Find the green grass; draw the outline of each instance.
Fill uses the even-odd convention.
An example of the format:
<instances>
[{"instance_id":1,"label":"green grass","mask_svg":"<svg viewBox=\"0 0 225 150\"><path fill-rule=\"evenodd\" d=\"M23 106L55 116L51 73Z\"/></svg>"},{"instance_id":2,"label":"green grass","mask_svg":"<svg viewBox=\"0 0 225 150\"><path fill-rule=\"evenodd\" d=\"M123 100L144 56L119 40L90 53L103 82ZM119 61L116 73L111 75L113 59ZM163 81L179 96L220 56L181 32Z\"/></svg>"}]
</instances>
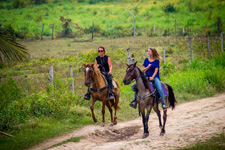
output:
<instances>
[{"instance_id":1,"label":"green grass","mask_svg":"<svg viewBox=\"0 0 225 150\"><path fill-rule=\"evenodd\" d=\"M130 2L124 3L124 6L120 3L113 2L111 3L99 3L94 5L90 5L86 3L81 4L74 1L73 2L55 3L39 5L32 5L26 8L10 9L0 9L1 16L0 21L4 28L12 27L20 37L27 39L40 39L40 35L42 30L42 24L45 24L44 31L44 36L50 36L52 32L51 25L55 24L55 38L62 30L62 22L59 20L60 16L72 19L70 25L75 37L81 38L85 33L75 28L77 24L84 29L88 29L92 26L92 22L95 22L97 32L97 25L100 29L99 33L105 36L115 37L132 36L133 26L133 22L128 12L123 6L129 8L129 12L133 13L133 9L137 4L137 2ZM164 31L170 29L170 34L174 36L174 26L175 18L177 21L177 33L181 34L183 24L186 29L191 29L193 33L200 33L205 32L205 26L207 25L211 32L217 32L216 22L219 17L224 23L225 19L225 15L224 11L225 5L223 1L218 1L196 0L198 1L189 0L185 1L181 0L175 0L171 1L167 0L159 1L149 1L145 0L134 10L134 19L136 20L137 30L137 34L144 35L146 36L152 33L152 29L155 24L156 28L156 35L163 35ZM177 10L174 12L165 12L163 9L170 4ZM221 29L225 28L223 23Z\"/></svg>"},{"instance_id":2,"label":"green grass","mask_svg":"<svg viewBox=\"0 0 225 150\"><path fill-rule=\"evenodd\" d=\"M225 148L225 137L224 133L219 134L221 135L216 135L215 137L215 135L211 138L208 140L207 141L195 144L193 146L189 146L186 148L182 148L177 150L224 150Z\"/></svg>"}]
</instances>

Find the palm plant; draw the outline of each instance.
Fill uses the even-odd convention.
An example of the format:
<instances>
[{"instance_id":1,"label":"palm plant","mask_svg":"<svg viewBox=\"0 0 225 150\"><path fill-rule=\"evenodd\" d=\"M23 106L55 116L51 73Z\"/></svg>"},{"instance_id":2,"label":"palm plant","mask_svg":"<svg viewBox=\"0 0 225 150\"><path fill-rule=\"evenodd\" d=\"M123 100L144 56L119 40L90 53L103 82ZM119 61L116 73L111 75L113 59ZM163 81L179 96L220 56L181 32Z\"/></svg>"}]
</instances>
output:
<instances>
[{"instance_id":1,"label":"palm plant","mask_svg":"<svg viewBox=\"0 0 225 150\"><path fill-rule=\"evenodd\" d=\"M11 35L7 34L8 33L1 29L0 30L0 63L7 64L11 64L17 62L23 62L29 60L29 58L30 54L29 54L27 49L22 45L16 42Z\"/></svg>"}]
</instances>

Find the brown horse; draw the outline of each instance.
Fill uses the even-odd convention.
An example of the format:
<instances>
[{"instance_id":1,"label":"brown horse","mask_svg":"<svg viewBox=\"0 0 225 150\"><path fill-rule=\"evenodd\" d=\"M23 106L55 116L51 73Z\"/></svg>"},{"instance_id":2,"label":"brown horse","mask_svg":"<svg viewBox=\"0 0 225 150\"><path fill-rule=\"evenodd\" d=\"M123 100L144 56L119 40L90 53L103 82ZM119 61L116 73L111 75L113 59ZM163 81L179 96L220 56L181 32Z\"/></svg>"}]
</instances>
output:
<instances>
[{"instance_id":1,"label":"brown horse","mask_svg":"<svg viewBox=\"0 0 225 150\"><path fill-rule=\"evenodd\" d=\"M114 106L115 111L113 120L113 113L110 102L108 99L108 85L106 80L105 80L100 72L100 70L93 64L95 63L86 63L88 64L83 64L85 67L84 71L85 75L85 85L89 87L90 87L91 101L90 109L91 109L93 121L96 122L97 122L97 120L94 113L94 105L97 100L101 101L102 103L102 121L101 126L104 126L105 119L104 114L105 116L105 104L108 108L111 116L111 121L110 126L115 125L117 124L117 120L116 113L119 108L120 110L119 104L118 106L119 100L120 90L118 82L113 78L114 81L112 82L115 82L113 90L114 96L115 98L113 108Z\"/></svg>"},{"instance_id":2,"label":"brown horse","mask_svg":"<svg viewBox=\"0 0 225 150\"><path fill-rule=\"evenodd\" d=\"M144 133L142 137L142 138L146 138L149 134L148 127L148 122L150 113L152 108L157 114L159 121L159 126L161 130L160 134L162 137L165 133L165 127L167 116L167 109L163 110L163 127L161 121L161 116L159 108L158 110L158 105L161 101L160 99L156 98L155 98L157 94L151 90L148 80L145 78L144 73L136 66L136 62L135 64L128 65L128 67L126 71L126 74L123 81L125 85L127 85L131 83L131 81L135 79L136 81L138 92L136 100L137 100L139 111L140 112L142 116L142 120L144 129ZM168 107L168 103L170 104L169 106L172 106L172 110L173 108L174 110L176 101L175 99L172 87L167 84L163 83L164 86L168 94L169 95L165 95L165 102L167 105ZM147 113L145 117L145 109L147 109Z\"/></svg>"}]
</instances>

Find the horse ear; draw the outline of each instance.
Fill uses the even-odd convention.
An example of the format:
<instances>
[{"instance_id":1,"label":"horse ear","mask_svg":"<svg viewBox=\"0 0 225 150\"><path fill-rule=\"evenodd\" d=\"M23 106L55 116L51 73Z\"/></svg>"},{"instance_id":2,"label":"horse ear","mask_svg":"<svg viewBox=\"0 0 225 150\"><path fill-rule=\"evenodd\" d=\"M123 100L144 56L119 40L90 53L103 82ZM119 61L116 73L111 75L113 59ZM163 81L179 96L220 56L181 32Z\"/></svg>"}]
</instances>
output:
<instances>
[{"instance_id":1,"label":"horse ear","mask_svg":"<svg viewBox=\"0 0 225 150\"><path fill-rule=\"evenodd\" d=\"M82 65L86 67L86 64L82 63Z\"/></svg>"},{"instance_id":2,"label":"horse ear","mask_svg":"<svg viewBox=\"0 0 225 150\"><path fill-rule=\"evenodd\" d=\"M134 63L134 67L136 67L137 61Z\"/></svg>"},{"instance_id":3,"label":"horse ear","mask_svg":"<svg viewBox=\"0 0 225 150\"><path fill-rule=\"evenodd\" d=\"M94 63L92 63L91 66L92 68L94 65Z\"/></svg>"},{"instance_id":4,"label":"horse ear","mask_svg":"<svg viewBox=\"0 0 225 150\"><path fill-rule=\"evenodd\" d=\"M127 63L125 64L128 66L129 66Z\"/></svg>"}]
</instances>

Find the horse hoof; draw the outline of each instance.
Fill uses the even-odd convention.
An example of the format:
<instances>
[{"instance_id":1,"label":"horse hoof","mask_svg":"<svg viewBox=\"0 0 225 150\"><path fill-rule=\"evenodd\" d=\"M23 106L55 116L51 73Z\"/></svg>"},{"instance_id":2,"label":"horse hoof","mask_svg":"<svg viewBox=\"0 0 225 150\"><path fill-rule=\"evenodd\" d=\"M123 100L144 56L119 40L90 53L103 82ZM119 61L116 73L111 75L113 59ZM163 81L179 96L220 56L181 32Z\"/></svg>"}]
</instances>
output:
<instances>
[{"instance_id":1,"label":"horse hoof","mask_svg":"<svg viewBox=\"0 0 225 150\"><path fill-rule=\"evenodd\" d=\"M149 136L149 133L145 133L142 135L142 139L143 139Z\"/></svg>"},{"instance_id":2,"label":"horse hoof","mask_svg":"<svg viewBox=\"0 0 225 150\"><path fill-rule=\"evenodd\" d=\"M104 127L104 124L100 124L101 127Z\"/></svg>"},{"instance_id":3,"label":"horse hoof","mask_svg":"<svg viewBox=\"0 0 225 150\"><path fill-rule=\"evenodd\" d=\"M110 123L109 126L113 126L113 123Z\"/></svg>"},{"instance_id":4,"label":"horse hoof","mask_svg":"<svg viewBox=\"0 0 225 150\"><path fill-rule=\"evenodd\" d=\"M95 124L97 121L97 119L94 119Z\"/></svg>"},{"instance_id":5,"label":"horse hoof","mask_svg":"<svg viewBox=\"0 0 225 150\"><path fill-rule=\"evenodd\" d=\"M117 125L117 122L112 123L115 125Z\"/></svg>"},{"instance_id":6,"label":"horse hoof","mask_svg":"<svg viewBox=\"0 0 225 150\"><path fill-rule=\"evenodd\" d=\"M160 136L164 136L165 132L162 132L161 131Z\"/></svg>"}]
</instances>

